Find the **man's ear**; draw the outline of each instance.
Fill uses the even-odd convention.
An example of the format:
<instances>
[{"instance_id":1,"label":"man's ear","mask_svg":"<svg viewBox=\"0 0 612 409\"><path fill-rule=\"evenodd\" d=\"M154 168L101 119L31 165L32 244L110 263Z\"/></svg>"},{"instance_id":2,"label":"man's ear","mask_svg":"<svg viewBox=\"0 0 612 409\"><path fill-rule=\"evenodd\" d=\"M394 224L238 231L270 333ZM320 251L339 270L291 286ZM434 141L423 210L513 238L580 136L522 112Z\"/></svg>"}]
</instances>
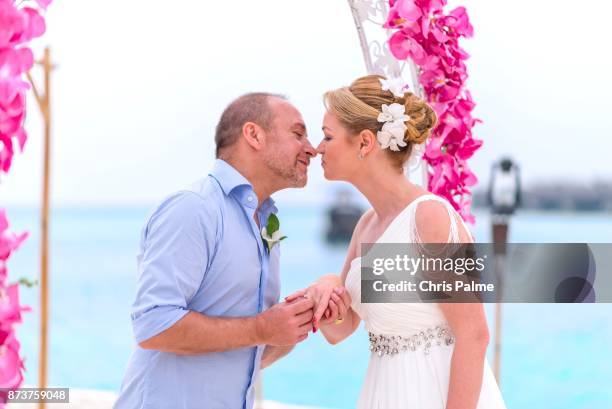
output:
<instances>
[{"instance_id":1,"label":"man's ear","mask_svg":"<svg viewBox=\"0 0 612 409\"><path fill-rule=\"evenodd\" d=\"M242 136L251 147L256 150L261 150L265 143L265 133L260 126L253 122L246 122L242 128Z\"/></svg>"},{"instance_id":2,"label":"man's ear","mask_svg":"<svg viewBox=\"0 0 612 409\"><path fill-rule=\"evenodd\" d=\"M374 144L378 142L375 136L371 131L366 129L366 130L361 131L358 137L359 141L359 150L360 154L364 156L371 152L374 148Z\"/></svg>"}]
</instances>

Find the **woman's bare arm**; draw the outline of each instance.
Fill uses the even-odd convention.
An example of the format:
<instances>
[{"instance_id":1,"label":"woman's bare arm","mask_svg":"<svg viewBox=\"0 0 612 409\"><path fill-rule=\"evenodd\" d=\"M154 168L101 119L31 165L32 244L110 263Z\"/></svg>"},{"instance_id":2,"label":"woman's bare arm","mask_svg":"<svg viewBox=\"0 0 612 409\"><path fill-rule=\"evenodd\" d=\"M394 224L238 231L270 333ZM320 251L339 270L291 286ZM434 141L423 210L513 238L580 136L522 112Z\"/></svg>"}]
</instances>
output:
<instances>
[{"instance_id":1,"label":"woman's bare arm","mask_svg":"<svg viewBox=\"0 0 612 409\"><path fill-rule=\"evenodd\" d=\"M483 306L479 303L440 303L439 305L455 337L455 344L451 363L448 395L446 409L475 409L480 395L486 351L489 340L489 333ZM448 240L450 228L450 221L448 212L444 206L437 202L426 201L420 204L417 210L416 222L420 238L423 243L443 243ZM472 242L469 232L465 230L459 220L455 220L458 226L460 242Z\"/></svg>"},{"instance_id":2,"label":"woman's bare arm","mask_svg":"<svg viewBox=\"0 0 612 409\"><path fill-rule=\"evenodd\" d=\"M352 334L358 327L361 320L357 313L350 307L350 299L347 308L346 314L342 316L343 320L341 324L331 323L321 326L321 330L327 341L331 344L337 344ZM344 287L347 275L352 261L359 255L358 247L361 243L362 232L364 227L373 215L373 210L369 210L361 217L354 230L341 273L338 279L338 283Z\"/></svg>"}]
</instances>

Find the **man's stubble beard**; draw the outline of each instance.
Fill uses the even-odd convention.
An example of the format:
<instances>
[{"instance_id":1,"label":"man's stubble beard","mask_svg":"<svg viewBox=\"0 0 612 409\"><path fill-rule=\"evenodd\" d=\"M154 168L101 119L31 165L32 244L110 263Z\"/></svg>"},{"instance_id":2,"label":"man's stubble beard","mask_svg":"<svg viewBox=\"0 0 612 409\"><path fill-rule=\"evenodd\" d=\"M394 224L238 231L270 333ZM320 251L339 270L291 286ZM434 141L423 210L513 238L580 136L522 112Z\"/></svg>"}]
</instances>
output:
<instances>
[{"instance_id":1,"label":"man's stubble beard","mask_svg":"<svg viewBox=\"0 0 612 409\"><path fill-rule=\"evenodd\" d=\"M297 168L297 158L292 165L288 164L283 158L283 152L275 149L276 150L271 150L264 154L264 163L273 174L281 178L285 181L292 187L305 187L307 180L307 173L301 174L300 173Z\"/></svg>"}]
</instances>

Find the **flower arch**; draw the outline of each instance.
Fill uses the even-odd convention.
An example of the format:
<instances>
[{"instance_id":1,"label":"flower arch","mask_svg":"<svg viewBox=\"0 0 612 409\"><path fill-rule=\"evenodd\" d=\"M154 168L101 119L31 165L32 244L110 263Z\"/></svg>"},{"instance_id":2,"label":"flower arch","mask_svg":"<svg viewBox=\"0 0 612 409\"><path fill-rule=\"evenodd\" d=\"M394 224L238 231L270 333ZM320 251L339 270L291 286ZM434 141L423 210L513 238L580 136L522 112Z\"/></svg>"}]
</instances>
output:
<instances>
[{"instance_id":1,"label":"flower arch","mask_svg":"<svg viewBox=\"0 0 612 409\"><path fill-rule=\"evenodd\" d=\"M32 39L42 36L46 28L43 13L52 0L20 1L0 0L0 178L10 171L16 149L23 150L27 140L27 134L23 126L26 113L26 93L30 87L24 76L34 64L34 57L29 45ZM27 237L27 232L17 234L11 231L5 209L0 208L0 388L15 389L22 385L24 367L20 352L20 345L15 334L15 325L21 322L21 314L28 309L19 303L19 284L8 282L7 262L12 253L17 250ZM4 407L7 395L0 394L0 408Z\"/></svg>"},{"instance_id":2,"label":"flower arch","mask_svg":"<svg viewBox=\"0 0 612 409\"><path fill-rule=\"evenodd\" d=\"M474 35L465 7L458 7L450 11L445 11L447 0L349 0L358 32L368 72L394 77L402 76L405 68L409 68L414 92L428 101L438 116L438 123L425 146L417 146L416 150L422 154L421 165L424 177L424 184L434 193L447 199L467 222L474 223L475 219L471 211L471 187L477 183L476 175L469 168L468 161L481 146L483 141L473 137L473 127L480 121L471 115L475 104L466 86L468 75L465 61L470 57L459 44L459 40ZM368 32L368 25L376 28Z\"/></svg>"}]
</instances>

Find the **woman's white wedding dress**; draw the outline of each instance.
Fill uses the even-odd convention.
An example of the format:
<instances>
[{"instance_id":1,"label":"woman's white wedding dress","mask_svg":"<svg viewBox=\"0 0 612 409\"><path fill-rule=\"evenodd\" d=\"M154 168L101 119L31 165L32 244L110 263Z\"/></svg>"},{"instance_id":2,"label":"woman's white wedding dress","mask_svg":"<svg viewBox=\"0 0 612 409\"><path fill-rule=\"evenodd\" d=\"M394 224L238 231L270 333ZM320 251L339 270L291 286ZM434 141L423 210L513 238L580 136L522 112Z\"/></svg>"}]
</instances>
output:
<instances>
[{"instance_id":1,"label":"woman's white wedding dress","mask_svg":"<svg viewBox=\"0 0 612 409\"><path fill-rule=\"evenodd\" d=\"M454 341L447 322L437 303L361 303L361 258L357 257L352 262L346 278L346 287L352 299L352 307L365 323L365 328L369 332L371 355L364 382L357 405L358 409L442 409L446 406ZM411 202L393 221L376 243L411 243L420 242L416 229L415 216L418 204L426 200L435 200L443 204L448 211L451 220L449 242L459 243L458 223L464 223L448 202L434 195L424 195ZM477 409L506 409L505 405L492 371L485 359L482 387Z\"/></svg>"}]
</instances>

